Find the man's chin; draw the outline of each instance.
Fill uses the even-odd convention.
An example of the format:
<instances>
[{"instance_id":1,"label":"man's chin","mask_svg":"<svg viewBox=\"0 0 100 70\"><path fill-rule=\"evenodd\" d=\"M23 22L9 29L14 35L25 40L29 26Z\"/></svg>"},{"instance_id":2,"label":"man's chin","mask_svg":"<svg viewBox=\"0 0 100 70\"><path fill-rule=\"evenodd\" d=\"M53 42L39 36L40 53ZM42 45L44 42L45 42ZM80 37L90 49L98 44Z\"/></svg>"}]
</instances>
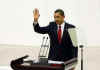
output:
<instances>
[{"instance_id":1,"label":"man's chin","mask_svg":"<svg viewBox=\"0 0 100 70\"><path fill-rule=\"evenodd\" d=\"M56 24L59 24L59 22L56 22Z\"/></svg>"},{"instance_id":2,"label":"man's chin","mask_svg":"<svg viewBox=\"0 0 100 70\"><path fill-rule=\"evenodd\" d=\"M61 25L63 23L57 23L56 21L56 24Z\"/></svg>"}]
</instances>

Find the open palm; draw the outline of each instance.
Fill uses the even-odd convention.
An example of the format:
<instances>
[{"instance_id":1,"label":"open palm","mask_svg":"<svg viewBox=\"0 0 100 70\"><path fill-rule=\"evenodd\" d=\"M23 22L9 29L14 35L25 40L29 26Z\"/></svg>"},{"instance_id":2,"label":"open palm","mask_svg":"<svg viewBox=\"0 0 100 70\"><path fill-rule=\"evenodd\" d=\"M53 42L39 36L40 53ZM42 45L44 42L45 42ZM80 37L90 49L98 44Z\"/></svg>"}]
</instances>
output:
<instances>
[{"instance_id":1,"label":"open palm","mask_svg":"<svg viewBox=\"0 0 100 70\"><path fill-rule=\"evenodd\" d=\"M38 9L34 9L33 13L34 21L36 21L37 23L39 16L40 16L39 11Z\"/></svg>"}]
</instances>

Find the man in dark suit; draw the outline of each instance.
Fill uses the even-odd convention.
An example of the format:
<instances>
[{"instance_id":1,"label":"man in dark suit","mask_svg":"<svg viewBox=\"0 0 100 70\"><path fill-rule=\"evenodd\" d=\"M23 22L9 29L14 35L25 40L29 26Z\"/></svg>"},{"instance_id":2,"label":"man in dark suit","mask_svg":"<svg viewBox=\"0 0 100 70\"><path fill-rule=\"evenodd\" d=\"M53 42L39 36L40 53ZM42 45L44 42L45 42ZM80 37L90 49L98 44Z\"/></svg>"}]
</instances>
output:
<instances>
[{"instance_id":1,"label":"man in dark suit","mask_svg":"<svg viewBox=\"0 0 100 70\"><path fill-rule=\"evenodd\" d=\"M65 15L64 16L64 11L60 9L57 9L54 13L54 21L50 22L48 26L44 27L40 27L38 21L38 19L40 15L39 14L39 10L37 9L35 9L33 13L34 20L33 24L35 32L37 32L43 34L48 34L50 38L50 49L48 58L49 60L62 61L66 61L74 57L77 57L77 54L75 54L74 49L74 47L69 34L68 31L68 29L73 28L75 28L75 26L68 23L64 21Z\"/></svg>"}]
</instances>

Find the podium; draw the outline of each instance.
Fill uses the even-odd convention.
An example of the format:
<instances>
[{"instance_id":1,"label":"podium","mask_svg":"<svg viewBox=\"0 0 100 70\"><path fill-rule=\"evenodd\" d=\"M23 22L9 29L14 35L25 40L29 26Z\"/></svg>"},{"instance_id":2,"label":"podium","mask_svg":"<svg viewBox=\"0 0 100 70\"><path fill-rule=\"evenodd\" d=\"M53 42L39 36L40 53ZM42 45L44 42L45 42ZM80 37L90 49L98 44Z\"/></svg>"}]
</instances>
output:
<instances>
[{"instance_id":1,"label":"podium","mask_svg":"<svg viewBox=\"0 0 100 70\"><path fill-rule=\"evenodd\" d=\"M62 66L54 66L50 65L46 64L48 65L38 64L34 64L29 66L23 65L18 65L16 64L13 68L13 70L64 70L64 67Z\"/></svg>"},{"instance_id":2,"label":"podium","mask_svg":"<svg viewBox=\"0 0 100 70\"><path fill-rule=\"evenodd\" d=\"M24 58L27 58L25 57L20 58L15 60L12 60L10 65L13 70L65 70L65 68L68 68L66 70L69 70L70 67L73 67L73 65L77 64L77 58L74 58L64 62L64 63L59 64L55 63L35 63L31 61L23 61ZM29 64L24 64L27 63Z\"/></svg>"}]
</instances>

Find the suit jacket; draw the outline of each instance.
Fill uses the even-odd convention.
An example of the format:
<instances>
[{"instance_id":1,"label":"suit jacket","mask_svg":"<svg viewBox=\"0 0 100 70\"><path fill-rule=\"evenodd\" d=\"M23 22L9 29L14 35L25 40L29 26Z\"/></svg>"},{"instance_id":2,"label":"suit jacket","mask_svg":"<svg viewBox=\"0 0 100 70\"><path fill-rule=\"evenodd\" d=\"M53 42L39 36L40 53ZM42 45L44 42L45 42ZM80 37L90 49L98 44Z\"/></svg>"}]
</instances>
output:
<instances>
[{"instance_id":1,"label":"suit jacket","mask_svg":"<svg viewBox=\"0 0 100 70\"><path fill-rule=\"evenodd\" d=\"M62 38L61 43L62 44L59 44L57 34L57 29L58 31L57 27L58 29L56 22L50 22L48 26L44 27L40 27L39 24L36 24L36 26L33 22L34 29L36 33L37 32L43 34L48 34L50 39L50 48L48 58L49 60L62 61L66 61L74 57L77 57L77 48L76 51L73 45L69 34L68 31L69 28L75 28L75 26L67 23L65 21L65 24Z\"/></svg>"}]
</instances>

